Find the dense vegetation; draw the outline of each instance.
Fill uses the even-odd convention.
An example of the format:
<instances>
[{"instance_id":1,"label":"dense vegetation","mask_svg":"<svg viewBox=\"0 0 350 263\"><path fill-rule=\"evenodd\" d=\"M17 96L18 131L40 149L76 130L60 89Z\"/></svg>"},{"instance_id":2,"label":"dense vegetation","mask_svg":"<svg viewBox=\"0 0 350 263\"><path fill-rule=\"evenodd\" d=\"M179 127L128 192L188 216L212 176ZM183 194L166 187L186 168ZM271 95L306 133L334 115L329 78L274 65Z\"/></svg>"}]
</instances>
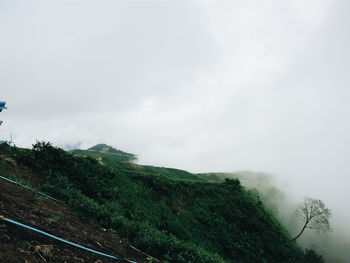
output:
<instances>
[{"instance_id":1,"label":"dense vegetation","mask_svg":"<svg viewBox=\"0 0 350 263\"><path fill-rule=\"evenodd\" d=\"M177 180L202 181L209 181L205 175L199 175L193 174L183 170L171 168L158 167L150 166L145 166L137 165L131 162L132 161L136 160L136 156L129 154L125 157L124 154L114 154L117 152L111 151L107 151L104 149L108 148L103 144L99 144L86 150L76 149L69 152L76 156L87 157L91 157L97 160L102 164L108 167L117 172L130 173L136 173L146 175L160 175L168 177ZM221 180L215 176L215 181L218 182ZM135 158L129 157L131 156Z\"/></svg>"},{"instance_id":2,"label":"dense vegetation","mask_svg":"<svg viewBox=\"0 0 350 263\"><path fill-rule=\"evenodd\" d=\"M323 262L321 257L309 250L305 253L293 243L289 242L289 236L273 216L267 212L260 200L250 195L240 184L239 180L229 179L222 183L198 182L190 176L186 178L184 170L135 166L124 161L107 166L94 158L77 156L44 142L37 142L31 150L12 147L2 142L0 149L1 153L10 156L18 162L34 171L42 181L41 190L65 202L82 216L92 219L107 228L112 229L131 241L141 249L164 261L182 263L200 262L204 263L245 262L293 262L316 263ZM160 175L168 172L168 176Z\"/></svg>"}]
</instances>

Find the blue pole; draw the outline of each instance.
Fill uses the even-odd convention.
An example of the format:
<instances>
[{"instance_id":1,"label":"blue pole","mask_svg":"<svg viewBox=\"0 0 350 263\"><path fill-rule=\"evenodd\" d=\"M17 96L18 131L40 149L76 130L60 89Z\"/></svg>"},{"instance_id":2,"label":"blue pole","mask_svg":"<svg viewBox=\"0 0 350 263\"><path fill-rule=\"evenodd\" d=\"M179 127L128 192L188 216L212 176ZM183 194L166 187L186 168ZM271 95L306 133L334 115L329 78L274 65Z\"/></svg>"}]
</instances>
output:
<instances>
[{"instance_id":1,"label":"blue pole","mask_svg":"<svg viewBox=\"0 0 350 263\"><path fill-rule=\"evenodd\" d=\"M2 176L0 176L0 179L2 179L9 182L17 185L29 190L33 191L34 190L30 187L22 184L15 181ZM38 192L38 194L39 194L55 201L60 201L57 199L52 197L45 194L46 193Z\"/></svg>"},{"instance_id":2,"label":"blue pole","mask_svg":"<svg viewBox=\"0 0 350 263\"><path fill-rule=\"evenodd\" d=\"M67 241L63 239L50 234L35 228L25 225L10 219L0 216L0 221L1 219L4 221L33 231L51 238L70 245L87 251L106 257L117 260L132 263L137 263L137 262L126 259L113 256L94 250L77 244Z\"/></svg>"}]
</instances>

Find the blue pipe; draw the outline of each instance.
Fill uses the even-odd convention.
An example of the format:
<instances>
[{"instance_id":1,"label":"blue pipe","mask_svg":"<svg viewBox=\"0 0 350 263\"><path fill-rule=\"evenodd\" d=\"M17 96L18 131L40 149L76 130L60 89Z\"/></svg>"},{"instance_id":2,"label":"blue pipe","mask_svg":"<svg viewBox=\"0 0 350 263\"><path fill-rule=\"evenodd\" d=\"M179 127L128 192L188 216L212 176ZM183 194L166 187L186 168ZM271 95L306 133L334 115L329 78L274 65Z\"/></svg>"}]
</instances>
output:
<instances>
[{"instance_id":1,"label":"blue pipe","mask_svg":"<svg viewBox=\"0 0 350 263\"><path fill-rule=\"evenodd\" d=\"M7 222L33 231L49 237L59 241L70 245L87 251L106 257L120 261L123 261L131 263L137 263L137 262L126 259L113 256L94 250L65 240L45 232L37 229L20 223L10 219L6 218L3 218L1 219Z\"/></svg>"},{"instance_id":2,"label":"blue pipe","mask_svg":"<svg viewBox=\"0 0 350 263\"><path fill-rule=\"evenodd\" d=\"M34 190L30 187L22 184L15 181L2 176L0 176L0 179L2 179L6 181L10 182L17 185L29 190L33 191ZM50 196L46 195L47 194L40 192L36 192L39 194L55 201L59 201L59 200Z\"/></svg>"}]
</instances>

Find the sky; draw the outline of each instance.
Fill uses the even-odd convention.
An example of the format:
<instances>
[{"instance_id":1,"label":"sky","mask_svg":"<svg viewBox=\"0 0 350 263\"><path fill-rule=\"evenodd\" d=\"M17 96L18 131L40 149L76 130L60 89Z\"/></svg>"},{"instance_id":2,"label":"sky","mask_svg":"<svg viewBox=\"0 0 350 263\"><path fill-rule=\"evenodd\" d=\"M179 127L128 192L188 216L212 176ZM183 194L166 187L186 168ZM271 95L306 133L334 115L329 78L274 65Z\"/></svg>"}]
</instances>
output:
<instances>
[{"instance_id":1,"label":"sky","mask_svg":"<svg viewBox=\"0 0 350 263\"><path fill-rule=\"evenodd\" d=\"M345 227L350 220L350 210L344 208L344 200L350 199L348 188L350 168L350 75L347 70L350 65L350 18L348 14L350 2L345 0L255 0L173 0L128 0L122 1L92 0L0 0L0 100L7 101L8 110L1 112L0 117L4 122L0 129L0 139L9 140L12 131L14 144L28 148L37 140L51 141L55 145L67 148L86 148L98 143L106 143L118 148L138 155L139 163L185 169L194 172L220 171L229 172L245 170L260 171L273 174L283 181L295 198L309 196L322 199L333 210L334 220Z\"/></svg>"}]
</instances>

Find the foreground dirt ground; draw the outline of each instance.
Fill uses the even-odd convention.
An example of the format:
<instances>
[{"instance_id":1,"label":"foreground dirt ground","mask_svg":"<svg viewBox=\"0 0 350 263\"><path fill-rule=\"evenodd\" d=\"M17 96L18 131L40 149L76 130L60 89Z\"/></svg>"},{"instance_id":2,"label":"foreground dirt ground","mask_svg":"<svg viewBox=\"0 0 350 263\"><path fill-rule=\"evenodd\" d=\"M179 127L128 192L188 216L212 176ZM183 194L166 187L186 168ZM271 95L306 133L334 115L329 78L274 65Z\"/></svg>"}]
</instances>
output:
<instances>
[{"instance_id":1,"label":"foreground dirt ground","mask_svg":"<svg viewBox=\"0 0 350 263\"><path fill-rule=\"evenodd\" d=\"M0 180L0 214L8 218L36 228L67 240L110 255L125 258L141 263L148 262L147 257L130 246L127 241L120 238L115 234L85 220L80 218L59 202L48 199L36 194L31 191L5 181ZM118 262L118 261L94 254L62 243L36 233L10 224L0 220L0 263L40 263L46 262L55 263L77 263L82 262L91 263L101 263Z\"/></svg>"}]
</instances>

